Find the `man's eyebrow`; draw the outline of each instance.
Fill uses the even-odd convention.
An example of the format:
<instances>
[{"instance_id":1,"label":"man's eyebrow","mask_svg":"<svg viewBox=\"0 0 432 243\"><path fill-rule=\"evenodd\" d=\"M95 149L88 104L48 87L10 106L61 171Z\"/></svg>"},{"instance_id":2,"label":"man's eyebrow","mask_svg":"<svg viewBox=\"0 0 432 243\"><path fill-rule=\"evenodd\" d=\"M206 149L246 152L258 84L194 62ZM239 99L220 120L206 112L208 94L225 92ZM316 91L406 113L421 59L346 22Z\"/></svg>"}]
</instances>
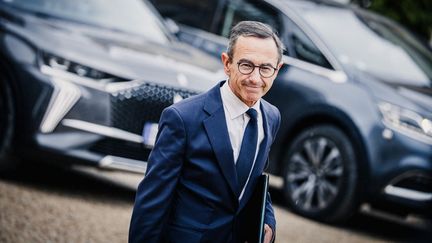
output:
<instances>
[{"instance_id":1,"label":"man's eyebrow","mask_svg":"<svg viewBox=\"0 0 432 243\"><path fill-rule=\"evenodd\" d=\"M243 59L241 59L237 62L246 62L254 64L253 63L253 62L247 59L241 58Z\"/></svg>"},{"instance_id":2,"label":"man's eyebrow","mask_svg":"<svg viewBox=\"0 0 432 243\"><path fill-rule=\"evenodd\" d=\"M245 62L255 65L255 63L247 59L243 58L238 61L239 62ZM270 63L264 63L256 66L268 66L272 67L274 66Z\"/></svg>"}]
</instances>

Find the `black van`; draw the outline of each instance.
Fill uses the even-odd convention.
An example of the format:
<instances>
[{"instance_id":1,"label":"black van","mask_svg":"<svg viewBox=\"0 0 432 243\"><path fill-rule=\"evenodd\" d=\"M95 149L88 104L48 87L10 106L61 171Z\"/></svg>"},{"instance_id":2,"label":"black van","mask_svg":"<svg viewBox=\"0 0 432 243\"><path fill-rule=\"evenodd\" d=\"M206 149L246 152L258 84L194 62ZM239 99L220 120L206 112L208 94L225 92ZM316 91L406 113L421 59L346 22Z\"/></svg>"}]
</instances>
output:
<instances>
[{"instance_id":1,"label":"black van","mask_svg":"<svg viewBox=\"0 0 432 243\"><path fill-rule=\"evenodd\" d=\"M180 100L213 87L219 78L225 77L220 61L201 51L179 41L168 30L159 14L149 2L140 0L112 1L108 4L98 0L41 0L37 1L0 1L0 171L16 166L14 156L40 157L45 161L64 165L77 164L105 169L117 169L145 173L147 158L155 140L160 114L164 108Z\"/></svg>"}]
</instances>

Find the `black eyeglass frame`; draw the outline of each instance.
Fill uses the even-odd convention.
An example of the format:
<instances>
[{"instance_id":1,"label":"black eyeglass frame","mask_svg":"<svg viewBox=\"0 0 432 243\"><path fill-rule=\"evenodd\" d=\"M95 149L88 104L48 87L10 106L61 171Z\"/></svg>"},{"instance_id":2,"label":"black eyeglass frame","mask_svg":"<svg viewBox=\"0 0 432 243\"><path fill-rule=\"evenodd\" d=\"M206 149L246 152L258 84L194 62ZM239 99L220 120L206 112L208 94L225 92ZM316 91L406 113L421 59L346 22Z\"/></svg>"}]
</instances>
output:
<instances>
[{"instance_id":1,"label":"black eyeglass frame","mask_svg":"<svg viewBox=\"0 0 432 243\"><path fill-rule=\"evenodd\" d=\"M279 68L274 68L274 67L270 65L254 65L253 63L246 61L237 61L238 69L241 74L248 75L254 72L255 68L259 68L259 73L261 77L265 78L269 78L273 76ZM268 76L266 76L261 73L261 69L262 67L271 68L274 70L272 74ZM247 64L254 68L250 71L245 73L241 71L240 66L242 64Z\"/></svg>"}]
</instances>

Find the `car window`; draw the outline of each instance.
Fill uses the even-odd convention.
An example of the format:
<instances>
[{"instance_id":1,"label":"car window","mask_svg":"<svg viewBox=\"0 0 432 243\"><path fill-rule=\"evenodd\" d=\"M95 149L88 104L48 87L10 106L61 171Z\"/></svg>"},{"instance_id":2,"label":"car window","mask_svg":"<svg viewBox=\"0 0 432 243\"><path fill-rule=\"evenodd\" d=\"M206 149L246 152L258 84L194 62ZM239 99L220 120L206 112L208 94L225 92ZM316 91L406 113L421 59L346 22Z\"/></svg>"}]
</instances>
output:
<instances>
[{"instance_id":1,"label":"car window","mask_svg":"<svg viewBox=\"0 0 432 243\"><path fill-rule=\"evenodd\" d=\"M9 0L4 2L9 5L35 13L41 16L53 17L70 20L83 23L100 26L124 32L141 35L156 42L163 43L168 43L169 37L168 32L156 13L147 1L137 0L118 0L110 1L108 5L105 0L77 0L73 1L67 0Z\"/></svg>"},{"instance_id":2,"label":"car window","mask_svg":"<svg viewBox=\"0 0 432 243\"><path fill-rule=\"evenodd\" d=\"M221 5L223 1L215 0L203 0L199 1L193 0L151 0L154 5L161 13L164 17L171 18L177 22L188 26L197 28L208 31L211 31L212 26L213 22L213 17L217 11L219 5Z\"/></svg>"},{"instance_id":3,"label":"car window","mask_svg":"<svg viewBox=\"0 0 432 243\"><path fill-rule=\"evenodd\" d=\"M286 37L288 41L284 43L290 51L289 55L293 57L325 68L332 69L333 68L325 57L319 49L304 32L300 28L300 27L287 17L284 19L287 24L287 35Z\"/></svg>"},{"instance_id":4,"label":"car window","mask_svg":"<svg viewBox=\"0 0 432 243\"><path fill-rule=\"evenodd\" d=\"M216 34L229 38L230 29L236 24L241 21L248 20L259 21L268 24L280 33L281 27L281 23L278 14L278 12L273 9L264 2L262 1L255 1L251 0L247 1L243 0L239 0L235 1L227 1L225 5L219 22L217 26Z\"/></svg>"}]
</instances>

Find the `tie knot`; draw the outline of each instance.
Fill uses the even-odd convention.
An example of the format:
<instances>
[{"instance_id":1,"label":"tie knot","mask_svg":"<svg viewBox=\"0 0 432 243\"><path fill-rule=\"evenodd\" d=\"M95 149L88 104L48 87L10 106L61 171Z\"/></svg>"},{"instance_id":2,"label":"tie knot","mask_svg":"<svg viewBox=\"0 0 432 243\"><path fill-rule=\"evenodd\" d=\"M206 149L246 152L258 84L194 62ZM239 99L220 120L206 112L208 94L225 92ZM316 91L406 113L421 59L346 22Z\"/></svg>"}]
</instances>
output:
<instances>
[{"instance_id":1,"label":"tie knot","mask_svg":"<svg viewBox=\"0 0 432 243\"><path fill-rule=\"evenodd\" d=\"M257 111L255 109L251 108L245 112L249 115L250 119L253 119L255 122L257 119Z\"/></svg>"}]
</instances>

